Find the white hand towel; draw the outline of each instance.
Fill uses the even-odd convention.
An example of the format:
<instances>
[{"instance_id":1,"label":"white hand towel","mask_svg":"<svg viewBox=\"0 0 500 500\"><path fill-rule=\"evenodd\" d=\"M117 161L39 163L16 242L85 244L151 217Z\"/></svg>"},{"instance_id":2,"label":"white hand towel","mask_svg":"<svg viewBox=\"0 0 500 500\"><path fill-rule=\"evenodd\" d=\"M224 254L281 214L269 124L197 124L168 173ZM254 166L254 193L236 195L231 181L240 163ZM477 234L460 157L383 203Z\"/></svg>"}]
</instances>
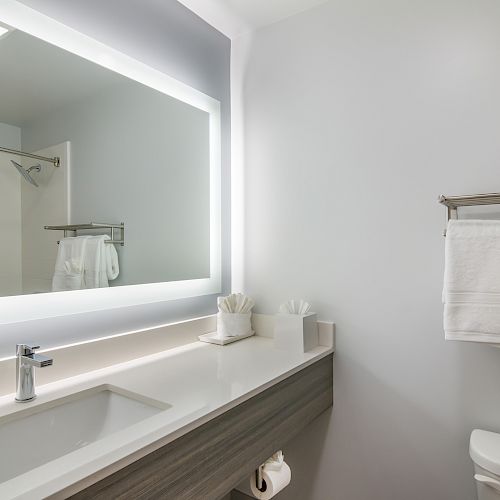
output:
<instances>
[{"instance_id":1,"label":"white hand towel","mask_svg":"<svg viewBox=\"0 0 500 500\"><path fill-rule=\"evenodd\" d=\"M106 241L111 239L108 235L89 236L88 239L84 262L84 289L109 287L109 280L115 279L119 273L118 258L116 250L113 244L107 244Z\"/></svg>"},{"instance_id":2,"label":"white hand towel","mask_svg":"<svg viewBox=\"0 0 500 500\"><path fill-rule=\"evenodd\" d=\"M449 222L446 234L444 287L443 292L445 337L449 340L458 340L482 342L500 342L500 221L484 220L453 220Z\"/></svg>"},{"instance_id":3,"label":"white hand towel","mask_svg":"<svg viewBox=\"0 0 500 500\"><path fill-rule=\"evenodd\" d=\"M118 255L114 244L105 244L106 267L107 275L108 280L113 280L117 278L119 274L119 264Z\"/></svg>"},{"instance_id":4,"label":"white hand towel","mask_svg":"<svg viewBox=\"0 0 500 500\"><path fill-rule=\"evenodd\" d=\"M58 291L77 290L83 288L83 282L84 262L88 237L86 236L72 237L62 239L58 246L58 251L52 283L52 291Z\"/></svg>"}]
</instances>

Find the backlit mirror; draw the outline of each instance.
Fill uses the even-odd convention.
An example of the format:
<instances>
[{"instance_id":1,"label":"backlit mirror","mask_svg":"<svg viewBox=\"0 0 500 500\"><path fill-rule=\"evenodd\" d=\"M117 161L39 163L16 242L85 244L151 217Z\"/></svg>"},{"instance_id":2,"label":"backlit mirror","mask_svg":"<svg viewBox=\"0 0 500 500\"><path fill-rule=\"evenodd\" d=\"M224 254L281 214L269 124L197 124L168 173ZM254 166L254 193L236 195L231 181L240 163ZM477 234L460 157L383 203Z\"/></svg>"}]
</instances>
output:
<instances>
[{"instance_id":1,"label":"backlit mirror","mask_svg":"<svg viewBox=\"0 0 500 500\"><path fill-rule=\"evenodd\" d=\"M138 81L6 24L7 31L0 38L0 63L2 70L0 87L0 296L6 296L165 282L220 280L219 185L220 155L218 102L193 90L191 100L189 90L170 81L173 91L169 96L168 83L152 70Z\"/></svg>"}]
</instances>

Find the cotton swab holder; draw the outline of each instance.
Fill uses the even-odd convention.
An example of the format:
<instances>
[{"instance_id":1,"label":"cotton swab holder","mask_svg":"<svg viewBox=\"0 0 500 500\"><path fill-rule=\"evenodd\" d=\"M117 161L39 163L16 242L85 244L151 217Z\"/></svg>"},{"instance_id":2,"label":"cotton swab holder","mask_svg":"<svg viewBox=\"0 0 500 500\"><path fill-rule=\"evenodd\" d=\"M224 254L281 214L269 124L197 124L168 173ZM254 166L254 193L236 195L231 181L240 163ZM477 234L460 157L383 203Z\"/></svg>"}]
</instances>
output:
<instances>
[{"instance_id":1,"label":"cotton swab holder","mask_svg":"<svg viewBox=\"0 0 500 500\"><path fill-rule=\"evenodd\" d=\"M306 352L311 350L319 345L319 337L317 321L317 314L312 312L307 312L299 314L292 312L281 312L275 315L274 334L274 346L279 349L301 353ZM294 300L281 306L279 311L292 311L296 310L301 311L309 311L310 307L307 303L301 302L299 307L293 307Z\"/></svg>"}]
</instances>

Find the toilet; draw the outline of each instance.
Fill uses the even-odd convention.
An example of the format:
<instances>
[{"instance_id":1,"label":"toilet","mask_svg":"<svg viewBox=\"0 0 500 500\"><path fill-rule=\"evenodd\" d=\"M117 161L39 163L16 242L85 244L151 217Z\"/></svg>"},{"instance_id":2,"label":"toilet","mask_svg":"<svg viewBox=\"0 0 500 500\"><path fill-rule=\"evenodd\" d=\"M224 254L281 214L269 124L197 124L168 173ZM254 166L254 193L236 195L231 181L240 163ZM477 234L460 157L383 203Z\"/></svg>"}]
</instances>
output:
<instances>
[{"instance_id":1,"label":"toilet","mask_svg":"<svg viewBox=\"0 0 500 500\"><path fill-rule=\"evenodd\" d=\"M470 456L474 464L474 469L478 495L478 500L500 500L500 434L477 429L472 432L470 439Z\"/></svg>"}]
</instances>

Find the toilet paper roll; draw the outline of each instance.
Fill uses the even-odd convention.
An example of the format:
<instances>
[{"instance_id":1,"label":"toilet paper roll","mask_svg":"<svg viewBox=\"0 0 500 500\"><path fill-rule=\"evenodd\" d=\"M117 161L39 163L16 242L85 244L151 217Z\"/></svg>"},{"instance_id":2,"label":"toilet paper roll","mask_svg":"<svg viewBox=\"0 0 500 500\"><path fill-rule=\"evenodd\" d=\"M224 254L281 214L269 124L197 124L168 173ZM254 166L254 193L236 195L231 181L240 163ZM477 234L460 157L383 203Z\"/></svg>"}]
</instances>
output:
<instances>
[{"instance_id":1,"label":"toilet paper roll","mask_svg":"<svg viewBox=\"0 0 500 500\"><path fill-rule=\"evenodd\" d=\"M266 487L265 491L260 491L257 487L256 480L256 474L254 473L250 478L250 486L253 496L260 500L267 500L271 499L288 485L291 480L291 472L290 468L286 462L283 463L280 471L272 470L268 470L264 467L262 474Z\"/></svg>"}]
</instances>

